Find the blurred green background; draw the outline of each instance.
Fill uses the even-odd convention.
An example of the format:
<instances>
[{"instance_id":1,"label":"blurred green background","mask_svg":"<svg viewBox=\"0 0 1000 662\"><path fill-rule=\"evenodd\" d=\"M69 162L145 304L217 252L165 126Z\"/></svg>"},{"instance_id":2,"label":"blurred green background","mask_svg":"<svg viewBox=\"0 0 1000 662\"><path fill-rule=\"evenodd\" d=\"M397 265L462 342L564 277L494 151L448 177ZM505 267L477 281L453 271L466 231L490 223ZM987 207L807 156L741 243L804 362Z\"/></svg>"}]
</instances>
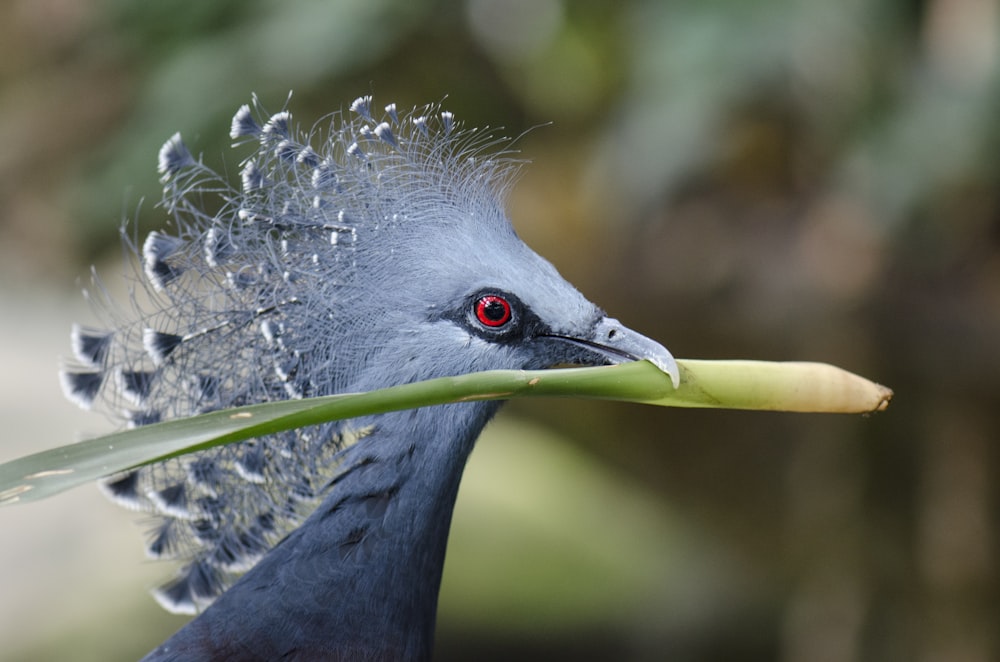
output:
<instances>
[{"instance_id":1,"label":"blurred green background","mask_svg":"<svg viewBox=\"0 0 1000 662\"><path fill-rule=\"evenodd\" d=\"M237 169L227 150L229 117L254 91L273 109L294 89L291 110L304 126L366 93L404 108L440 99L467 124L503 127L530 160L509 202L519 233L593 300L682 357L828 361L892 386L898 396L887 413L868 418L670 410L574 401L525 401L509 406L480 443L462 486L442 592L437 660L768 660L830 662L901 660L984 662L1000 658L1000 76L999 0L660 0L273 1L8 0L0 6L0 269L1 461L107 429L59 397L56 357L67 354L69 322L91 319L77 292L92 262L116 288L122 268L116 229L124 217L149 230L163 223L155 165L158 147L177 129L212 167ZM85 488L42 504L0 510L0 634L4 660L124 660L139 657L184 621L162 613L145 591L171 573L169 566L143 560L141 520Z\"/></svg>"}]
</instances>

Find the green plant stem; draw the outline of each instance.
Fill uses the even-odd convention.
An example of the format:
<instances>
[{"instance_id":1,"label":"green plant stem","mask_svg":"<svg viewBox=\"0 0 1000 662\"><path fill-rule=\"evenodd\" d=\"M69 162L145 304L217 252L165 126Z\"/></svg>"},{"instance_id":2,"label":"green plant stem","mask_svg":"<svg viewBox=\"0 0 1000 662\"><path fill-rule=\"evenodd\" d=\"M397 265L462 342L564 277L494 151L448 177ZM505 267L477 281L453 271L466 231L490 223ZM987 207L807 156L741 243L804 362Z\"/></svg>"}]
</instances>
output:
<instances>
[{"instance_id":1,"label":"green plant stem","mask_svg":"<svg viewBox=\"0 0 1000 662\"><path fill-rule=\"evenodd\" d=\"M704 407L803 412L861 413L884 410L892 396L892 391L834 366L815 363L774 363L755 361L708 361L680 360L681 384L674 390L670 377L646 361L603 367L532 371L491 371L430 380L363 393L265 403L159 423L37 453L0 465L0 505L36 500L126 469L240 440L331 421L396 410L467 401L545 396L597 398L676 407Z\"/></svg>"}]
</instances>

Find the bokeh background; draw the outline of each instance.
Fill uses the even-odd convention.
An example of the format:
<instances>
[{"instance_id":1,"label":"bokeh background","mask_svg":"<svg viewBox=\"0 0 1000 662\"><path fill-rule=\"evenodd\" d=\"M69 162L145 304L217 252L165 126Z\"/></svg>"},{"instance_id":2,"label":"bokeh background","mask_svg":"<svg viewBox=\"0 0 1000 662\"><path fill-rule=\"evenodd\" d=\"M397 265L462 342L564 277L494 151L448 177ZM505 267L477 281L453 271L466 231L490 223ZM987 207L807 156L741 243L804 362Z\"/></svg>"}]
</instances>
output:
<instances>
[{"instance_id":1,"label":"bokeh background","mask_svg":"<svg viewBox=\"0 0 1000 662\"><path fill-rule=\"evenodd\" d=\"M440 100L468 124L504 127L529 161L508 205L519 233L593 300L683 357L828 361L893 386L898 396L887 412L870 418L671 410L571 401L534 401L511 404L479 444L462 487L442 591L437 660L715 660L984 662L1000 658L1000 448L1000 3L996 0L616 0L440 0L222 0L8 0L0 5L0 411L0 461L108 429L60 398L56 360L67 353L70 321L91 319L78 294L93 262L112 284L124 270L116 229L128 217L147 230L163 223L155 165L158 146L177 129L210 165L236 170L227 139L230 114L255 91L271 109L286 102L305 125L365 94L406 107ZM137 658L184 622L161 612L145 592L171 571L142 557L142 520L83 488L44 503L0 510L0 639L5 660L124 660Z\"/></svg>"}]
</instances>

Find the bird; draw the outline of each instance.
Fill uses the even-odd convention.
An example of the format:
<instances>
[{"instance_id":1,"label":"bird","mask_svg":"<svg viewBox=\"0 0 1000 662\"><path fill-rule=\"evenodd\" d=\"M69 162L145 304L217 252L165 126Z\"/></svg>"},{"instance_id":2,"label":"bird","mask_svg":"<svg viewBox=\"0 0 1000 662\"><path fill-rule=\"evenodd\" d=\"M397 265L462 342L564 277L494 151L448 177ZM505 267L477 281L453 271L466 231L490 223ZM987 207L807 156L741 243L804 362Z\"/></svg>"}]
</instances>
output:
<instances>
[{"instance_id":1,"label":"bird","mask_svg":"<svg viewBox=\"0 0 1000 662\"><path fill-rule=\"evenodd\" d=\"M377 110L369 94L303 130L287 108L270 114L256 95L234 114L229 131L240 166L237 178L216 171L194 156L178 132L158 152L165 229L152 231L141 242L123 226L121 234L136 271L129 302L117 302L97 276L87 293L104 325L74 325L60 380L68 399L130 428L246 404L363 391L483 370L611 365L646 359L678 381L678 365L665 346L625 326L590 301L517 236L503 205L523 162L510 140L461 123L438 102L400 112L394 103ZM416 408L276 433L132 469L105 479L101 489L117 503L145 514L149 528L146 550L151 558L179 561L178 573L152 592L163 608L195 616L144 660L428 660L432 657L438 595L451 519L464 466L481 431L501 406L500 401L477 401Z\"/></svg>"}]
</instances>

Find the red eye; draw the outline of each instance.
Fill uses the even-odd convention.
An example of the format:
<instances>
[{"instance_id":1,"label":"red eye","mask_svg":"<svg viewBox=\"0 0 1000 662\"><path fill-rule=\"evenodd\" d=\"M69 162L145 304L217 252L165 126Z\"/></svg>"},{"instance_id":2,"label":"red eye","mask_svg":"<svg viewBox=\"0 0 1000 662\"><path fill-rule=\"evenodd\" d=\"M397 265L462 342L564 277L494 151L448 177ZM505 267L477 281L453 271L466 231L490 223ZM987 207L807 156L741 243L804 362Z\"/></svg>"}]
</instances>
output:
<instances>
[{"instance_id":1,"label":"red eye","mask_svg":"<svg viewBox=\"0 0 1000 662\"><path fill-rule=\"evenodd\" d=\"M511 306L507 300L499 296L493 295L489 295L479 298L475 305L475 312L477 320L484 325L488 327L495 328L501 327L509 322L512 316Z\"/></svg>"}]
</instances>

